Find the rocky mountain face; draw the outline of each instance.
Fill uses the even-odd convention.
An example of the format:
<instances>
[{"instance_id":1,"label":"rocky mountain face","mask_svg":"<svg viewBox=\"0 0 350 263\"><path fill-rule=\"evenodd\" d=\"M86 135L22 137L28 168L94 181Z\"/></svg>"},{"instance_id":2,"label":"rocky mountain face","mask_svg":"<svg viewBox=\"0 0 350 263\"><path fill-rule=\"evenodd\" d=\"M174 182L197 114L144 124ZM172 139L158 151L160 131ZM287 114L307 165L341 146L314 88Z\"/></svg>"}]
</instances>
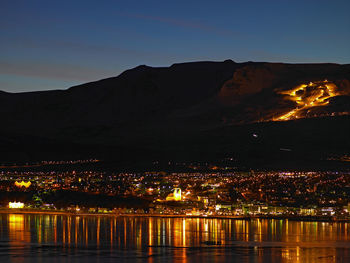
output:
<instances>
[{"instance_id":1,"label":"rocky mountain face","mask_svg":"<svg viewBox=\"0 0 350 263\"><path fill-rule=\"evenodd\" d=\"M269 151L287 146L299 150L301 141L309 141L316 144L329 140L329 136L333 136L329 128L322 125L342 123L332 151L343 153L350 142L345 135L349 128L350 98L350 65L324 64L293 64L271 63L238 63L228 60L223 62L200 62L177 64L164 68L141 66L126 71L119 76L77 86L64 90L12 94L0 91L1 145L3 150L1 156L12 155L14 159L19 152L22 158L42 158L39 153L44 148L50 152L55 152L56 145L71 145L61 149L58 154L64 156L76 151L78 155L83 155L89 150L77 150L85 147L109 153L118 157L138 159L146 153L153 159L163 157L197 159L244 153L249 160L249 152L260 151L262 156ZM273 137L273 143L266 141L262 145L258 134L258 140L252 141L251 134L258 130L268 138L277 131L284 133L281 139ZM304 133L302 129L309 130L316 126L324 132L316 136ZM324 147L314 151L324 154L328 144L323 142ZM291 132L296 126L299 130L296 134Z\"/></svg>"}]
</instances>

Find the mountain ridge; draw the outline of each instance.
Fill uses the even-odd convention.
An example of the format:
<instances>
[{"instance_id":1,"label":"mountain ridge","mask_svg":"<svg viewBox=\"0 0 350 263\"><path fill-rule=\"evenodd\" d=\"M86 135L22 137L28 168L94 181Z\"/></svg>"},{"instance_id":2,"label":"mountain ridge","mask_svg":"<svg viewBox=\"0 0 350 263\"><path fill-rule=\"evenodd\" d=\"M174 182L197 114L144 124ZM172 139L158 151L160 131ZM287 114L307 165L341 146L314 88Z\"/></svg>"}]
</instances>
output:
<instances>
[{"instance_id":1,"label":"mountain ridge","mask_svg":"<svg viewBox=\"0 0 350 263\"><path fill-rule=\"evenodd\" d=\"M151 152L153 157L167 155L167 147L179 156L193 146L191 138L199 137L202 143L209 142L215 138L214 131L232 127L232 135L225 133L224 137L232 146L236 145L242 152L244 140L249 141L245 136L243 131L237 133L243 144L234 139L235 130L243 130L252 123L268 127L264 122L272 121L287 113L297 109L301 118L322 117L331 117L329 123L342 117L332 119L332 115L341 115L350 111L350 64L343 65L328 63L306 64L295 64L256 62L237 63L231 60L220 62L205 61L173 64L169 67L151 67L142 65L123 72L118 76L74 86L64 90L45 91L21 93L12 93L0 92L0 117L2 121L2 131L7 134L17 134L27 136L33 136L70 143L75 145L71 151L78 145L93 145L130 151ZM280 93L291 92L299 85L305 85L296 92L305 100L303 108L298 110L298 101L293 101L294 97ZM232 150L225 150L224 140L220 144L222 155L231 154ZM304 106L309 102L316 103L317 107ZM331 95L327 87L336 87ZM344 139L346 146L349 139L341 137L337 143ZM339 152L344 152L344 146L339 145ZM274 127L286 126L275 122ZM300 134L304 141L309 135ZM193 154L194 159L198 157L198 152ZM345 130L349 128L346 120ZM311 121L306 120L304 126Z\"/></svg>"}]
</instances>

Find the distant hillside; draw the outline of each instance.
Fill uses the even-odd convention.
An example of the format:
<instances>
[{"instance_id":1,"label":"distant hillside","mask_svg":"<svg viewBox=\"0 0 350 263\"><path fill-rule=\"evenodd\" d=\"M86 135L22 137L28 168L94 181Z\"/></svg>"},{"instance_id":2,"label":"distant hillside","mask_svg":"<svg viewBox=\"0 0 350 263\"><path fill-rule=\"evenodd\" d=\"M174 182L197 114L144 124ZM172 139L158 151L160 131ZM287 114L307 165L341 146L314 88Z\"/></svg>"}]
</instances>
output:
<instances>
[{"instance_id":1,"label":"distant hillside","mask_svg":"<svg viewBox=\"0 0 350 263\"><path fill-rule=\"evenodd\" d=\"M236 63L230 60L222 62L198 62L177 64L164 68L141 66L126 71L118 76L77 86L64 90L22 93L14 94L0 91L1 147L0 156L3 160L55 158L71 158L85 156L101 155L104 159L134 160L181 159L192 160L221 158L231 155L241 156L245 160L253 159L262 162L267 159L280 158L280 148L292 149L290 160L302 158L311 154L318 160L330 154L347 154L350 150L349 134L350 92L350 65L326 64L293 64L271 63ZM260 130L265 136L250 137Z\"/></svg>"}]
</instances>

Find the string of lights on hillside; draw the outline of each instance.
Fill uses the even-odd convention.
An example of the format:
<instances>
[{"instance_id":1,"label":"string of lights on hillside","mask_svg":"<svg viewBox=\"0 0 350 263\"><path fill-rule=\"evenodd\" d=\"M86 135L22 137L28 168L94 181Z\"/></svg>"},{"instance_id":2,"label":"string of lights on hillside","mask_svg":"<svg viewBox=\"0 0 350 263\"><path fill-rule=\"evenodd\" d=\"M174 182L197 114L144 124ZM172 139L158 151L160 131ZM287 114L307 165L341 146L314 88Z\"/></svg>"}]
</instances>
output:
<instances>
[{"instance_id":1,"label":"string of lights on hillside","mask_svg":"<svg viewBox=\"0 0 350 263\"><path fill-rule=\"evenodd\" d=\"M332 83L327 80L322 81L312 82L306 84L302 84L291 90L282 91L278 94L287 95L286 99L296 102L296 108L290 111L275 119L275 121L285 121L302 117L303 112L312 108L317 107L325 106L329 104L329 98L334 97L340 95L337 91L337 86L333 83Z\"/></svg>"}]
</instances>

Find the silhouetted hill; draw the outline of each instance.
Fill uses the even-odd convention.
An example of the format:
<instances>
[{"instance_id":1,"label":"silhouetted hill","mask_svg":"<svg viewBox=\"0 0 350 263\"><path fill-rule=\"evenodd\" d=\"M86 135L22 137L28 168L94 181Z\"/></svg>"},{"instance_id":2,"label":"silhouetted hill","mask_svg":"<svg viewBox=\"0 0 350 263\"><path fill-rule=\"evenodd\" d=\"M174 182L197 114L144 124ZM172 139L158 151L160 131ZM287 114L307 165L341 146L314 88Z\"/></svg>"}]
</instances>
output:
<instances>
[{"instance_id":1,"label":"silhouetted hill","mask_svg":"<svg viewBox=\"0 0 350 263\"><path fill-rule=\"evenodd\" d=\"M350 65L326 64L293 64L271 63L236 63L230 60L222 62L199 62L176 64L169 67L159 68L140 66L124 72L118 76L73 87L66 90L20 93L12 93L0 92L1 145L2 149L0 156L3 160L23 160L57 158L99 157L120 162L139 163L154 160L212 160L234 155L244 163L254 162L262 166L268 162L273 164L311 159L315 161L326 159L328 155L339 155L348 154L350 150L349 138L350 86Z\"/></svg>"}]
</instances>

